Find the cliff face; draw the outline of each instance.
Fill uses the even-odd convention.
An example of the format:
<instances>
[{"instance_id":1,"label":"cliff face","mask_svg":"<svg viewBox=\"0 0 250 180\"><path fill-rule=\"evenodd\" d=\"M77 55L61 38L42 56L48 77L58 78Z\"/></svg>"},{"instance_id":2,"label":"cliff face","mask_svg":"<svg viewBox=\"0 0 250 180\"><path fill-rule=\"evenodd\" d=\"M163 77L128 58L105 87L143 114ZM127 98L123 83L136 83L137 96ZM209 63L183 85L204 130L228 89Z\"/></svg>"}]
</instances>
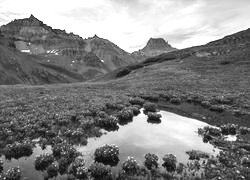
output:
<instances>
[{"instance_id":1,"label":"cliff face","mask_svg":"<svg viewBox=\"0 0 250 180\"><path fill-rule=\"evenodd\" d=\"M150 38L145 47L139 50L132 53L132 56L140 61L141 61L147 58L160 55L160 54L169 52L177 50L178 49L174 48L167 42L162 38Z\"/></svg>"}]
</instances>

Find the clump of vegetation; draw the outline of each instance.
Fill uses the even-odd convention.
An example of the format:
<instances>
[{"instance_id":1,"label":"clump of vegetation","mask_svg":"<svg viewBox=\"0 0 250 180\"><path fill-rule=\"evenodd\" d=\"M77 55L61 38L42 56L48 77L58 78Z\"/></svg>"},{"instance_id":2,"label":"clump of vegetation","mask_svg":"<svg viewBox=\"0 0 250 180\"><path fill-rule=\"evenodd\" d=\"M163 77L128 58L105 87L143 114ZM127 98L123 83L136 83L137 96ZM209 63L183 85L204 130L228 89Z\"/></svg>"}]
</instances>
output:
<instances>
[{"instance_id":1,"label":"clump of vegetation","mask_svg":"<svg viewBox=\"0 0 250 180\"><path fill-rule=\"evenodd\" d=\"M223 136L224 135L235 135L238 128L238 126L234 124L227 124L220 126Z\"/></svg>"},{"instance_id":2,"label":"clump of vegetation","mask_svg":"<svg viewBox=\"0 0 250 180\"><path fill-rule=\"evenodd\" d=\"M143 105L145 102L145 100L139 97L133 97L135 98L131 98L129 101L130 104L135 105L143 106Z\"/></svg>"},{"instance_id":3,"label":"clump of vegetation","mask_svg":"<svg viewBox=\"0 0 250 180\"><path fill-rule=\"evenodd\" d=\"M71 145L67 143L66 143L62 142L64 143L59 143L53 146L52 149L52 150L54 157L60 158L64 157L68 159L68 160L72 162L79 154L75 148Z\"/></svg>"},{"instance_id":4,"label":"clump of vegetation","mask_svg":"<svg viewBox=\"0 0 250 180\"><path fill-rule=\"evenodd\" d=\"M49 178L52 178L57 176L58 174L58 166L54 163L53 163L49 165L47 169L47 173Z\"/></svg>"},{"instance_id":5,"label":"clump of vegetation","mask_svg":"<svg viewBox=\"0 0 250 180\"><path fill-rule=\"evenodd\" d=\"M161 121L161 116L162 118L161 114L153 113L154 112L149 112L148 115L148 122L155 122L160 123Z\"/></svg>"},{"instance_id":6,"label":"clump of vegetation","mask_svg":"<svg viewBox=\"0 0 250 180\"><path fill-rule=\"evenodd\" d=\"M179 98L171 98L170 101L170 103L178 105L181 104L181 99Z\"/></svg>"},{"instance_id":7,"label":"clump of vegetation","mask_svg":"<svg viewBox=\"0 0 250 180\"><path fill-rule=\"evenodd\" d=\"M3 170L3 161L4 160L0 159L0 174Z\"/></svg>"},{"instance_id":8,"label":"clump of vegetation","mask_svg":"<svg viewBox=\"0 0 250 180\"><path fill-rule=\"evenodd\" d=\"M133 106L128 107L128 109L131 109L133 113L134 116L138 116L136 115L140 114L140 109L137 105L133 105Z\"/></svg>"},{"instance_id":9,"label":"clump of vegetation","mask_svg":"<svg viewBox=\"0 0 250 180\"><path fill-rule=\"evenodd\" d=\"M176 166L177 160L176 156L175 156L172 154L167 154L162 158L164 162L162 165L168 172L174 172L176 170Z\"/></svg>"},{"instance_id":10,"label":"clump of vegetation","mask_svg":"<svg viewBox=\"0 0 250 180\"><path fill-rule=\"evenodd\" d=\"M145 158L144 165L145 165L148 170L149 168L149 170L158 168L158 159L159 159L157 155L149 153L148 153L144 156Z\"/></svg>"},{"instance_id":11,"label":"clump of vegetation","mask_svg":"<svg viewBox=\"0 0 250 180\"><path fill-rule=\"evenodd\" d=\"M208 101L203 101L201 102L201 106L203 106L205 108L210 108L211 107L211 103Z\"/></svg>"},{"instance_id":12,"label":"clump of vegetation","mask_svg":"<svg viewBox=\"0 0 250 180\"><path fill-rule=\"evenodd\" d=\"M250 133L250 128L245 127L241 127L240 126L239 131L241 135L245 135Z\"/></svg>"},{"instance_id":13,"label":"clump of vegetation","mask_svg":"<svg viewBox=\"0 0 250 180\"><path fill-rule=\"evenodd\" d=\"M135 175L138 171L140 167L139 166L139 165L136 160L132 157L128 157L126 161L123 162L122 167L123 170L126 174L131 175Z\"/></svg>"},{"instance_id":14,"label":"clump of vegetation","mask_svg":"<svg viewBox=\"0 0 250 180\"><path fill-rule=\"evenodd\" d=\"M4 154L7 159L9 159L13 158L18 159L24 156L30 156L33 152L33 146L29 143L19 143L15 142L17 143L10 144L6 146L4 150Z\"/></svg>"},{"instance_id":15,"label":"clump of vegetation","mask_svg":"<svg viewBox=\"0 0 250 180\"><path fill-rule=\"evenodd\" d=\"M95 124L96 122L96 125L107 130L115 130L119 128L117 124L118 124L118 119L116 117L112 116L106 116L108 117L98 118L97 117Z\"/></svg>"},{"instance_id":16,"label":"clump of vegetation","mask_svg":"<svg viewBox=\"0 0 250 180\"><path fill-rule=\"evenodd\" d=\"M150 102L146 102L143 106L145 110L145 111L150 112L156 112L157 111L157 107L156 104Z\"/></svg>"},{"instance_id":17,"label":"clump of vegetation","mask_svg":"<svg viewBox=\"0 0 250 180\"><path fill-rule=\"evenodd\" d=\"M94 155L95 157L95 161L100 162L106 165L110 165L113 166L117 165L117 164L119 160L119 150L118 146L114 145L110 145L106 144L107 145L104 145L96 149Z\"/></svg>"},{"instance_id":18,"label":"clump of vegetation","mask_svg":"<svg viewBox=\"0 0 250 180\"><path fill-rule=\"evenodd\" d=\"M241 158L241 164L246 167L250 168L250 156L243 156L245 157Z\"/></svg>"},{"instance_id":19,"label":"clump of vegetation","mask_svg":"<svg viewBox=\"0 0 250 180\"><path fill-rule=\"evenodd\" d=\"M77 157L71 165L70 169L70 173L72 173L75 177L79 179L83 179L87 178L88 174L88 170L86 166L85 168L85 159L84 161L83 157Z\"/></svg>"},{"instance_id":20,"label":"clump of vegetation","mask_svg":"<svg viewBox=\"0 0 250 180\"><path fill-rule=\"evenodd\" d=\"M117 117L118 118L120 123L124 123L132 121L134 115L132 110L127 108L124 109L118 112Z\"/></svg>"},{"instance_id":21,"label":"clump of vegetation","mask_svg":"<svg viewBox=\"0 0 250 180\"><path fill-rule=\"evenodd\" d=\"M59 159L58 162L58 170L60 174L65 174L66 173L69 166L71 162L67 159L63 157Z\"/></svg>"},{"instance_id":22,"label":"clump of vegetation","mask_svg":"<svg viewBox=\"0 0 250 180\"><path fill-rule=\"evenodd\" d=\"M185 152L189 155L189 159L192 160L200 160L200 158L204 158L205 159L209 158L209 154L201 151L196 150L193 150Z\"/></svg>"},{"instance_id":23,"label":"clump of vegetation","mask_svg":"<svg viewBox=\"0 0 250 180\"><path fill-rule=\"evenodd\" d=\"M5 180L20 180L22 175L21 171L19 167L13 167L15 168L10 168L9 171L8 169L6 173L4 173L3 178Z\"/></svg>"},{"instance_id":24,"label":"clump of vegetation","mask_svg":"<svg viewBox=\"0 0 250 180\"><path fill-rule=\"evenodd\" d=\"M48 166L54 162L54 158L52 154L44 154L37 156L35 160L35 169L37 170L41 170L41 171L45 170Z\"/></svg>"},{"instance_id":25,"label":"clump of vegetation","mask_svg":"<svg viewBox=\"0 0 250 180\"><path fill-rule=\"evenodd\" d=\"M211 105L211 107L209 108L211 111L220 112L220 113L225 111L225 106L223 105Z\"/></svg>"},{"instance_id":26,"label":"clump of vegetation","mask_svg":"<svg viewBox=\"0 0 250 180\"><path fill-rule=\"evenodd\" d=\"M104 178L103 179L111 176L111 168L109 166L105 166L105 165L101 163L96 162L92 164L91 164L89 168L89 170L91 174L91 176L95 178L96 179L100 179Z\"/></svg>"}]
</instances>

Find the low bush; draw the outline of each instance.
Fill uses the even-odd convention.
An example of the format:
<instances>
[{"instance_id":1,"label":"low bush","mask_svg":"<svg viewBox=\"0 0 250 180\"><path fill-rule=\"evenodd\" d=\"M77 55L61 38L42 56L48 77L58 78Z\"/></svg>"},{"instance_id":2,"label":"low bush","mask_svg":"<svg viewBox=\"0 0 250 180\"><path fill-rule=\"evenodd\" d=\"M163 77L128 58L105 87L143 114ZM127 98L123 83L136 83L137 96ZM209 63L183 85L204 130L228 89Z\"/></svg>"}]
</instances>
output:
<instances>
[{"instance_id":1,"label":"low bush","mask_svg":"<svg viewBox=\"0 0 250 180\"><path fill-rule=\"evenodd\" d=\"M48 166L47 170L48 178L52 178L57 176L58 174L58 168L56 164L54 163L52 163L52 164Z\"/></svg>"},{"instance_id":2,"label":"low bush","mask_svg":"<svg viewBox=\"0 0 250 180\"><path fill-rule=\"evenodd\" d=\"M106 144L107 145L104 145L96 149L94 154L95 158L96 163L97 162L100 162L106 165L110 165L112 166L117 165L117 164L119 160L119 149L118 147L114 145L110 145Z\"/></svg>"},{"instance_id":3,"label":"low bush","mask_svg":"<svg viewBox=\"0 0 250 180\"><path fill-rule=\"evenodd\" d=\"M104 178L103 179L111 176L111 168L101 163L95 162L96 163L91 164L89 168L89 170L91 174L92 177L96 179L100 179Z\"/></svg>"},{"instance_id":4,"label":"low bush","mask_svg":"<svg viewBox=\"0 0 250 180\"><path fill-rule=\"evenodd\" d=\"M203 101L201 102L201 106L203 106L205 108L210 108L211 107L211 103L208 101Z\"/></svg>"},{"instance_id":5,"label":"low bush","mask_svg":"<svg viewBox=\"0 0 250 180\"><path fill-rule=\"evenodd\" d=\"M113 129L117 129L119 128L117 124L118 123L118 119L116 117L112 116L108 116L104 118L97 118L95 122L96 126L103 128L107 130Z\"/></svg>"},{"instance_id":6,"label":"low bush","mask_svg":"<svg viewBox=\"0 0 250 180\"><path fill-rule=\"evenodd\" d=\"M71 161L75 159L79 154L75 148L71 145L67 143L63 143L65 142L57 144L52 147L52 150L54 157L60 158L62 157L66 158Z\"/></svg>"},{"instance_id":7,"label":"low bush","mask_svg":"<svg viewBox=\"0 0 250 180\"><path fill-rule=\"evenodd\" d=\"M237 131L238 127L237 125L233 124L227 124L220 126L223 136L224 135L235 135Z\"/></svg>"},{"instance_id":8,"label":"low bush","mask_svg":"<svg viewBox=\"0 0 250 180\"><path fill-rule=\"evenodd\" d=\"M35 169L37 170L41 170L41 171L45 170L48 166L54 162L54 158L52 154L44 154L37 156L35 160Z\"/></svg>"},{"instance_id":9,"label":"low bush","mask_svg":"<svg viewBox=\"0 0 250 180\"><path fill-rule=\"evenodd\" d=\"M59 159L58 162L58 170L61 175L66 173L69 166L71 162L67 159L63 157Z\"/></svg>"},{"instance_id":10,"label":"low bush","mask_svg":"<svg viewBox=\"0 0 250 180\"><path fill-rule=\"evenodd\" d=\"M132 106L129 106L128 109L132 110L134 116L138 116L136 115L140 114L140 108L136 105Z\"/></svg>"},{"instance_id":11,"label":"low bush","mask_svg":"<svg viewBox=\"0 0 250 180\"><path fill-rule=\"evenodd\" d=\"M83 179L87 178L88 174L88 170L85 166L85 159L84 161L83 157L78 157L76 158L75 158L74 162L72 162L70 169L70 173L72 173L75 177L79 179Z\"/></svg>"},{"instance_id":12,"label":"low bush","mask_svg":"<svg viewBox=\"0 0 250 180\"><path fill-rule=\"evenodd\" d=\"M241 135L245 135L250 133L250 128L244 127L241 126L239 129L239 131Z\"/></svg>"},{"instance_id":13,"label":"low bush","mask_svg":"<svg viewBox=\"0 0 250 180\"><path fill-rule=\"evenodd\" d=\"M139 97L133 97L135 98L131 98L129 101L130 104L134 105L138 105L143 106L143 105L145 101L145 100Z\"/></svg>"},{"instance_id":14,"label":"low bush","mask_svg":"<svg viewBox=\"0 0 250 180\"><path fill-rule=\"evenodd\" d=\"M167 154L162 158L164 162L163 162L162 166L169 172L174 172L176 170L176 166L177 160L176 156L175 156L172 154Z\"/></svg>"},{"instance_id":15,"label":"low bush","mask_svg":"<svg viewBox=\"0 0 250 180\"><path fill-rule=\"evenodd\" d=\"M3 161L4 160L0 159L0 174L3 170Z\"/></svg>"},{"instance_id":16,"label":"low bush","mask_svg":"<svg viewBox=\"0 0 250 180\"><path fill-rule=\"evenodd\" d=\"M6 158L6 159L10 159L13 158L18 159L24 156L30 156L33 152L33 146L29 143L12 143L14 144L10 144L6 146L4 150L4 154Z\"/></svg>"},{"instance_id":17,"label":"low bush","mask_svg":"<svg viewBox=\"0 0 250 180\"><path fill-rule=\"evenodd\" d=\"M150 112L156 112L157 108L156 104L148 102L146 102L143 106L145 110L145 111Z\"/></svg>"},{"instance_id":18,"label":"low bush","mask_svg":"<svg viewBox=\"0 0 250 180\"><path fill-rule=\"evenodd\" d=\"M209 108L211 111L220 112L221 114L221 112L225 111L225 106L223 105L213 105Z\"/></svg>"},{"instance_id":19,"label":"low bush","mask_svg":"<svg viewBox=\"0 0 250 180\"><path fill-rule=\"evenodd\" d=\"M192 160L200 160L200 158L205 158L205 159L209 158L209 154L201 151L195 150L191 150L193 151L189 151L185 152L189 155L189 159Z\"/></svg>"},{"instance_id":20,"label":"low bush","mask_svg":"<svg viewBox=\"0 0 250 180\"><path fill-rule=\"evenodd\" d=\"M15 168L10 168L9 171L8 169L6 173L4 173L3 178L3 180L20 180L22 176L21 171L19 167L13 167Z\"/></svg>"},{"instance_id":21,"label":"low bush","mask_svg":"<svg viewBox=\"0 0 250 180\"><path fill-rule=\"evenodd\" d=\"M124 109L118 112L117 117L120 123L132 121L134 115L132 110L127 108Z\"/></svg>"},{"instance_id":22,"label":"low bush","mask_svg":"<svg viewBox=\"0 0 250 180\"><path fill-rule=\"evenodd\" d=\"M244 156L241 160L241 165L245 166L246 167L250 168L250 157Z\"/></svg>"},{"instance_id":23,"label":"low bush","mask_svg":"<svg viewBox=\"0 0 250 180\"><path fill-rule=\"evenodd\" d=\"M181 99L179 98L171 98L170 101L170 103L177 105L181 104Z\"/></svg>"},{"instance_id":24,"label":"low bush","mask_svg":"<svg viewBox=\"0 0 250 180\"><path fill-rule=\"evenodd\" d=\"M132 157L128 157L126 161L123 162L122 167L123 171L127 174L129 175L133 175L137 174L138 171L140 167L139 166L139 165L136 160Z\"/></svg>"},{"instance_id":25,"label":"low bush","mask_svg":"<svg viewBox=\"0 0 250 180\"><path fill-rule=\"evenodd\" d=\"M149 169L149 170L158 168L158 159L159 159L157 155L149 153L148 152L145 156L145 159L144 164L147 169Z\"/></svg>"},{"instance_id":26,"label":"low bush","mask_svg":"<svg viewBox=\"0 0 250 180\"><path fill-rule=\"evenodd\" d=\"M161 114L153 113L154 112L149 112L148 115L148 122L161 122L161 116L162 118Z\"/></svg>"}]
</instances>

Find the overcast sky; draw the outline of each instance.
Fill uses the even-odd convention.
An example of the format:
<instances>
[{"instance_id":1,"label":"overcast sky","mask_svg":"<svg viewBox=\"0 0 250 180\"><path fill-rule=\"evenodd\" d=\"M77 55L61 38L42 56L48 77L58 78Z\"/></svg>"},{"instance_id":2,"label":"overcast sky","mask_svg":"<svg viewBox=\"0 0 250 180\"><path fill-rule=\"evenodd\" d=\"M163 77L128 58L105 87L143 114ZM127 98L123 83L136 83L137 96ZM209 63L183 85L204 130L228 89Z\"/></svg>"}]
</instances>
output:
<instances>
[{"instance_id":1,"label":"overcast sky","mask_svg":"<svg viewBox=\"0 0 250 180\"><path fill-rule=\"evenodd\" d=\"M127 51L131 52L142 48L150 37L162 37L175 47L182 48L203 44L235 32L246 29L250 27L250 0L0 0L0 25L5 24L14 19L29 17L31 13L36 17L54 28L64 29L68 32L73 32L85 38L90 37L96 34L100 37L108 39Z\"/></svg>"}]
</instances>

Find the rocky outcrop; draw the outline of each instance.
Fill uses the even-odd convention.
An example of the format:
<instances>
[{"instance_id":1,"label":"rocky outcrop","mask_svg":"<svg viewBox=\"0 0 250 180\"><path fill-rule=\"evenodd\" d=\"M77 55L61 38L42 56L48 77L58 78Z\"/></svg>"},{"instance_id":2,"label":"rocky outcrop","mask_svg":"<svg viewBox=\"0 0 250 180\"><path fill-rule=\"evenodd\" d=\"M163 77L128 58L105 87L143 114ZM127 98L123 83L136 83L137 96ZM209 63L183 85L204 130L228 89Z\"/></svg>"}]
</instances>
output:
<instances>
[{"instance_id":1,"label":"rocky outcrop","mask_svg":"<svg viewBox=\"0 0 250 180\"><path fill-rule=\"evenodd\" d=\"M167 42L162 38L150 38L146 45L143 49L141 49L138 51L133 52L132 55L134 58L140 61L145 60L147 58L160 55L160 54L170 52L178 49L174 48Z\"/></svg>"}]
</instances>

